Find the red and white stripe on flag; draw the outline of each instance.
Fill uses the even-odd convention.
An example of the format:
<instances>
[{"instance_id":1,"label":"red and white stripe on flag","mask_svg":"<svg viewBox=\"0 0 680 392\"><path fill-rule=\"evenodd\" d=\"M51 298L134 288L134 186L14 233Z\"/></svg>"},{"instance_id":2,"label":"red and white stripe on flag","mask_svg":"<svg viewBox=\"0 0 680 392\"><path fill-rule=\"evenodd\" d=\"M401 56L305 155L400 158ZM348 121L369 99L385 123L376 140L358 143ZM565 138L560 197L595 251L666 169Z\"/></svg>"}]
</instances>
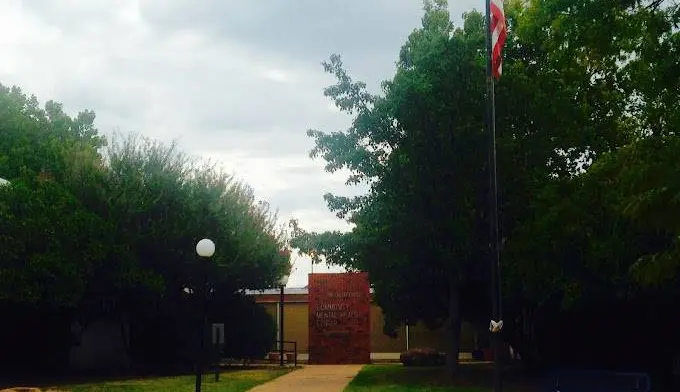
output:
<instances>
[{"instance_id":1,"label":"red and white stripe on flag","mask_svg":"<svg viewBox=\"0 0 680 392\"><path fill-rule=\"evenodd\" d=\"M506 21L503 6L503 0L488 0L490 3L490 20L491 18L490 28L492 48L491 58L492 62L492 75L498 79L502 73L502 50L507 36Z\"/></svg>"}]
</instances>

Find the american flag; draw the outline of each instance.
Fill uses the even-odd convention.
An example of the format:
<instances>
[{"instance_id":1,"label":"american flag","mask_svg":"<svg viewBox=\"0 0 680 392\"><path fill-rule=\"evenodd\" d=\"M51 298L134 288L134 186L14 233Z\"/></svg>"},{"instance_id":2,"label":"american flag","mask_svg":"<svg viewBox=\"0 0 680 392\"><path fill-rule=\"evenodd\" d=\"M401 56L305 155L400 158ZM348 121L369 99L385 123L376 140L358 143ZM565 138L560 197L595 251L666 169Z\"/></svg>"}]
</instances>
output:
<instances>
[{"instance_id":1,"label":"american flag","mask_svg":"<svg viewBox=\"0 0 680 392\"><path fill-rule=\"evenodd\" d=\"M492 64L492 74L496 79L500 78L502 71L502 50L507 36L506 21L503 6L503 0L486 0L490 2L490 17L491 21L490 25L490 29L492 48L491 58Z\"/></svg>"}]
</instances>

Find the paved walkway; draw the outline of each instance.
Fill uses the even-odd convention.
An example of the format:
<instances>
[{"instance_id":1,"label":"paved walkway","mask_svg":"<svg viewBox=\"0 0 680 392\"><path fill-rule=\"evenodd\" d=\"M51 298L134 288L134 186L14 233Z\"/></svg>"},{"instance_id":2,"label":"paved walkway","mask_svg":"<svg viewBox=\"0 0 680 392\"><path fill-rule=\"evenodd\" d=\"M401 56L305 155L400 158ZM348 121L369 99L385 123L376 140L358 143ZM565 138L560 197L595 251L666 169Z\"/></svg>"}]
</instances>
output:
<instances>
[{"instance_id":1,"label":"paved walkway","mask_svg":"<svg viewBox=\"0 0 680 392\"><path fill-rule=\"evenodd\" d=\"M321 388L325 392L342 392L344 389L360 370L363 365L309 365L287 374L267 383L258 386L251 389L250 392L318 392Z\"/></svg>"}]
</instances>

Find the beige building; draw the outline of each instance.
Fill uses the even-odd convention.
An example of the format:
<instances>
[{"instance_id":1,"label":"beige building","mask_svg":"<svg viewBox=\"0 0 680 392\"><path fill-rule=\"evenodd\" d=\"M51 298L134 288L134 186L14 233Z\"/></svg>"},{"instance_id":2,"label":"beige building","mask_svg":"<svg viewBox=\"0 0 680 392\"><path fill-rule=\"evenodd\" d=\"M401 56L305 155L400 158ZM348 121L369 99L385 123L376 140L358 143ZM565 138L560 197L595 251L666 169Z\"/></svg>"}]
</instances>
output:
<instances>
[{"instance_id":1,"label":"beige building","mask_svg":"<svg viewBox=\"0 0 680 392\"><path fill-rule=\"evenodd\" d=\"M371 353L400 353L408 349L419 348L431 348L444 351L446 342L446 329L430 330L421 323L414 326L402 326L398 329L396 338L391 338L383 333L383 316L382 311L376 304L371 305ZM297 342L298 352L304 354L308 353L308 293L307 288L286 288L284 292L284 340ZM262 305L281 328L279 322L280 289L261 291L248 291L247 294L255 297L256 302ZM471 352L474 347L474 330L471 325L464 323L462 327L461 352Z\"/></svg>"}]
</instances>

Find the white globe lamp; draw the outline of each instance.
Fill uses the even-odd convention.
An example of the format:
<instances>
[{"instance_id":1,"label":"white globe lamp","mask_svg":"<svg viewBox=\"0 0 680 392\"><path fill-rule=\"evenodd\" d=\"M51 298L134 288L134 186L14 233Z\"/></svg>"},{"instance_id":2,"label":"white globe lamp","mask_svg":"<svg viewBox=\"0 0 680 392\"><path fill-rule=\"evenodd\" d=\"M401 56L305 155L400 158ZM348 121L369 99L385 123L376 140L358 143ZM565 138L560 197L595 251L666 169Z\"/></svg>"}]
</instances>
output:
<instances>
[{"instance_id":1,"label":"white globe lamp","mask_svg":"<svg viewBox=\"0 0 680 392\"><path fill-rule=\"evenodd\" d=\"M213 241L209 239L201 239L197 244L196 246L196 250L197 254L201 257L210 257L214 255L215 249L215 245Z\"/></svg>"},{"instance_id":2,"label":"white globe lamp","mask_svg":"<svg viewBox=\"0 0 680 392\"><path fill-rule=\"evenodd\" d=\"M281 287L285 287L287 284L289 279L289 275L287 274L285 274L280 278L279 283Z\"/></svg>"}]
</instances>

